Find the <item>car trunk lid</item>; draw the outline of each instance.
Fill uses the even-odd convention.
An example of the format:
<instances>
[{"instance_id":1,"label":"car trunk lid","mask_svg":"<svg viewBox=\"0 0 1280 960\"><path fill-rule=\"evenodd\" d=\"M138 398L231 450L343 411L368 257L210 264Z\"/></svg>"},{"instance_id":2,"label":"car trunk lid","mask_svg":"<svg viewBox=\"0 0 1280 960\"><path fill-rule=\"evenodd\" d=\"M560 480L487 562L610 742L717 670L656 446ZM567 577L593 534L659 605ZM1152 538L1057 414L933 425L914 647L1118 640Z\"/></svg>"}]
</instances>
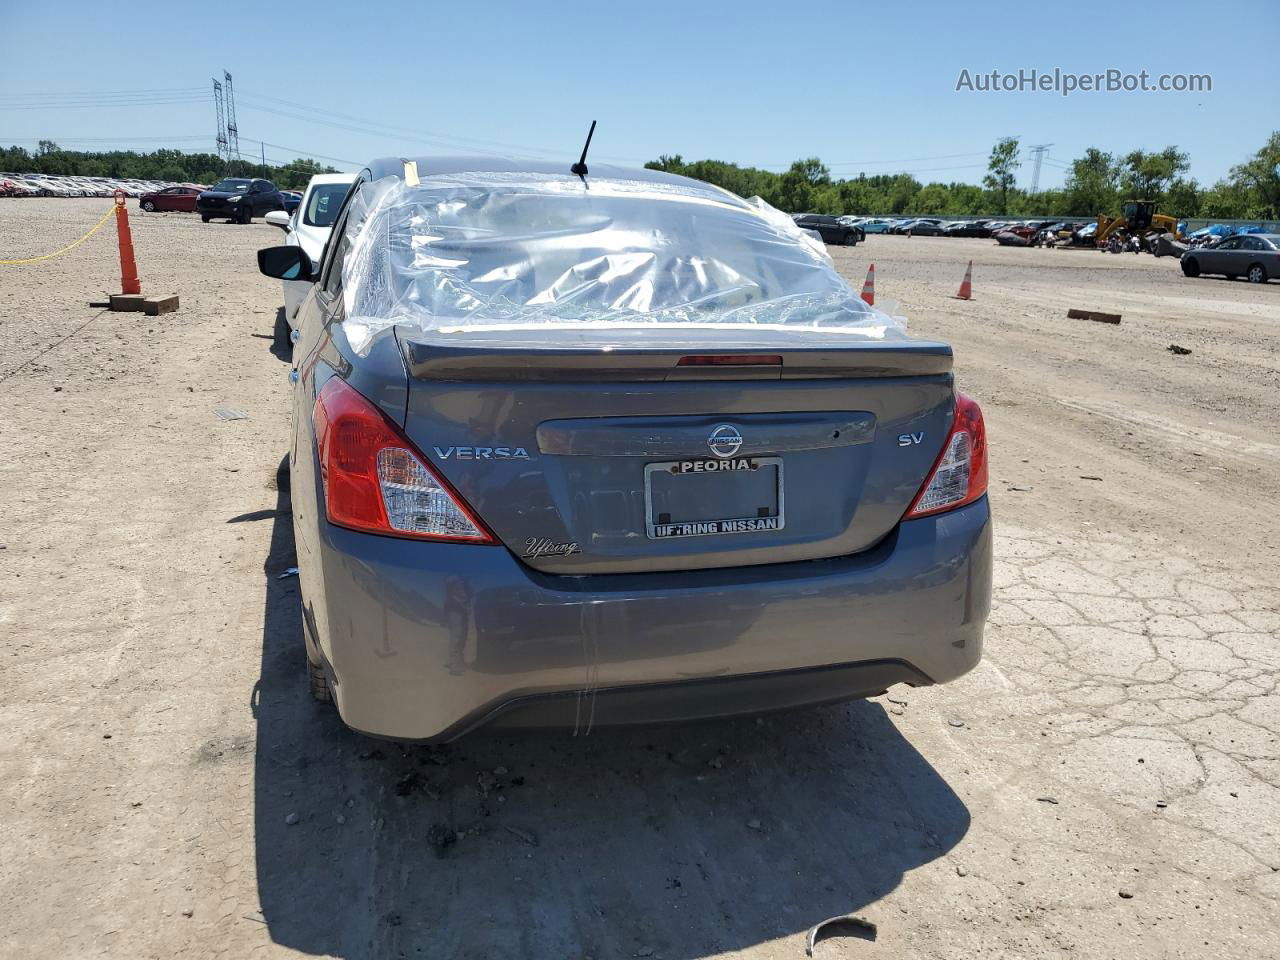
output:
<instances>
[{"instance_id":1,"label":"car trunk lid","mask_svg":"<svg viewBox=\"0 0 1280 960\"><path fill-rule=\"evenodd\" d=\"M528 565L551 575L666 571L809 560L856 553L877 543L895 528L937 457L953 416L951 350L944 344L902 339L879 341L837 334L804 335L732 331L700 332L696 350L685 339L588 333L566 341L531 332L400 337L410 382L404 430L504 543Z\"/></svg>"}]
</instances>

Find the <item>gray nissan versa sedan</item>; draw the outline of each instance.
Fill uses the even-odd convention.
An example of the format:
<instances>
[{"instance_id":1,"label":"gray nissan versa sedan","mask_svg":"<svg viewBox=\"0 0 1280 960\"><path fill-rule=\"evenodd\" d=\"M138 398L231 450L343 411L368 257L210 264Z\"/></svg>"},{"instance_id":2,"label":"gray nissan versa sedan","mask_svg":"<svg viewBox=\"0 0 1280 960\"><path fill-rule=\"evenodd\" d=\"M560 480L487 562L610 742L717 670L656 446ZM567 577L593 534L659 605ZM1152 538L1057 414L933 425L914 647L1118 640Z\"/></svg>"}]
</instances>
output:
<instances>
[{"instance_id":1,"label":"gray nissan versa sedan","mask_svg":"<svg viewBox=\"0 0 1280 960\"><path fill-rule=\"evenodd\" d=\"M819 244L768 205L662 172L463 158L376 161L357 176L318 268L295 246L260 250L259 268L270 277L312 281L295 332L291 497L312 689L359 732L401 739L448 740L486 723L572 727L718 716L876 695L894 684L924 685L954 680L978 662L991 588L992 546L984 423L977 403L955 391L949 346L908 337L901 322L862 303Z\"/></svg>"}]
</instances>

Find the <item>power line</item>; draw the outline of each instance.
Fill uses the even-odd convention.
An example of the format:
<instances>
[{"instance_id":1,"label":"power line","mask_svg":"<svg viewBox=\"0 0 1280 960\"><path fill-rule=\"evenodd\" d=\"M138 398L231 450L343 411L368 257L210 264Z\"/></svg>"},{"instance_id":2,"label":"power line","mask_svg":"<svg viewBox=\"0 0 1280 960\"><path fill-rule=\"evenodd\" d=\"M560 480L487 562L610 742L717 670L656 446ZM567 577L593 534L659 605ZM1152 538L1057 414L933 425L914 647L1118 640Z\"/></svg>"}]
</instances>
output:
<instances>
[{"instance_id":1,"label":"power line","mask_svg":"<svg viewBox=\"0 0 1280 960\"><path fill-rule=\"evenodd\" d=\"M979 152L894 159L835 161L824 165L829 167L850 166L886 165L923 161L963 158L978 156L987 156L984 150ZM782 163L754 164L759 168L779 167L789 167L793 161Z\"/></svg>"},{"instance_id":2,"label":"power line","mask_svg":"<svg viewBox=\"0 0 1280 960\"><path fill-rule=\"evenodd\" d=\"M41 140L51 140L57 143L135 143L152 142L159 143L207 141L207 135L183 135L181 136L151 136L141 137L123 136L104 138L72 137L55 136L43 137L20 137L16 138L0 136L0 143L37 143Z\"/></svg>"},{"instance_id":3,"label":"power line","mask_svg":"<svg viewBox=\"0 0 1280 960\"><path fill-rule=\"evenodd\" d=\"M359 167L364 165L363 161L357 161L344 158L340 158L328 156L311 151L289 146L277 144L267 141L261 141L259 142L274 148L295 153L299 157L327 160L333 162L341 163Z\"/></svg>"},{"instance_id":4,"label":"power line","mask_svg":"<svg viewBox=\"0 0 1280 960\"><path fill-rule=\"evenodd\" d=\"M100 109L108 107L138 107L207 102L207 94L200 96L188 96L171 98L130 101L111 101L55 104L49 103L4 103L0 110L49 110Z\"/></svg>"}]
</instances>

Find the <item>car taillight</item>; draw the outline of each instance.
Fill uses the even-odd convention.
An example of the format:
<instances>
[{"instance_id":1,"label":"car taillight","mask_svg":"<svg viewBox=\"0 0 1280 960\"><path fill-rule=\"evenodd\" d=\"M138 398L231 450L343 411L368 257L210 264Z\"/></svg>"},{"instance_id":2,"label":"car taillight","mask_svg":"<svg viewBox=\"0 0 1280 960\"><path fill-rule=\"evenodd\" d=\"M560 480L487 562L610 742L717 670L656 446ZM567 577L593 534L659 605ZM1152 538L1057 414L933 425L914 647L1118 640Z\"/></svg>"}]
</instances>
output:
<instances>
[{"instance_id":1,"label":"car taillight","mask_svg":"<svg viewBox=\"0 0 1280 960\"><path fill-rule=\"evenodd\" d=\"M412 443L376 406L336 375L321 387L312 413L328 518L333 524L364 532L441 541L493 544L497 541L445 480L428 467Z\"/></svg>"},{"instance_id":2,"label":"car taillight","mask_svg":"<svg viewBox=\"0 0 1280 960\"><path fill-rule=\"evenodd\" d=\"M984 421L979 404L963 394L957 394L955 416L951 430L938 459L904 519L912 519L951 510L975 501L986 493L988 485L987 452Z\"/></svg>"}]
</instances>

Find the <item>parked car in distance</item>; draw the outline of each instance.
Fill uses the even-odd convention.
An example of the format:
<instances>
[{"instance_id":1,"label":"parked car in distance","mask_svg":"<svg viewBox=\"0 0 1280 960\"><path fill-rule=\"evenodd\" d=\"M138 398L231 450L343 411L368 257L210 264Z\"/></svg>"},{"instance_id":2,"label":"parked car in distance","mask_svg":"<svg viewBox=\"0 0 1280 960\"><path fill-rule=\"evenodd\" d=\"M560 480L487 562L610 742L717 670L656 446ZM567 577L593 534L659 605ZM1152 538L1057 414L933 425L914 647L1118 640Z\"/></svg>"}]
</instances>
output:
<instances>
[{"instance_id":1,"label":"parked car in distance","mask_svg":"<svg viewBox=\"0 0 1280 960\"><path fill-rule=\"evenodd\" d=\"M281 195L284 206L283 205L284 212L291 213L297 209L302 199L302 194L295 191L281 190Z\"/></svg>"},{"instance_id":2,"label":"parked car in distance","mask_svg":"<svg viewBox=\"0 0 1280 960\"><path fill-rule=\"evenodd\" d=\"M885 219L873 219L862 220L859 226L866 234L877 233L886 233L891 232L894 221Z\"/></svg>"},{"instance_id":3,"label":"parked car in distance","mask_svg":"<svg viewBox=\"0 0 1280 960\"><path fill-rule=\"evenodd\" d=\"M284 210L284 202L280 192L271 181L258 178L225 178L197 196L196 209L205 224L215 218L246 224L255 216L260 216L272 210Z\"/></svg>"},{"instance_id":4,"label":"parked car in distance","mask_svg":"<svg viewBox=\"0 0 1280 960\"><path fill-rule=\"evenodd\" d=\"M286 244L302 247L314 265L319 265L336 216L355 178L355 174L319 174L312 177L302 197L302 201L290 215L278 210L265 215L266 222L286 230ZM313 286L309 281L282 280L286 326L284 330L277 329L277 340L291 331L300 303Z\"/></svg>"},{"instance_id":5,"label":"parked car in distance","mask_svg":"<svg viewBox=\"0 0 1280 960\"><path fill-rule=\"evenodd\" d=\"M922 220L910 226L906 232L908 236L944 236L945 232L940 223L927 220Z\"/></svg>"},{"instance_id":6,"label":"parked car in distance","mask_svg":"<svg viewBox=\"0 0 1280 960\"><path fill-rule=\"evenodd\" d=\"M1280 234L1247 234L1228 237L1212 247L1200 247L1187 251L1181 258L1181 268L1186 277L1195 277L1208 274L1221 275L1231 280L1243 276L1253 283L1266 283L1269 279L1280 278Z\"/></svg>"},{"instance_id":7,"label":"parked car in distance","mask_svg":"<svg viewBox=\"0 0 1280 960\"><path fill-rule=\"evenodd\" d=\"M947 228L946 235L950 237L988 238L992 235L990 228L985 220L959 221Z\"/></svg>"},{"instance_id":8,"label":"parked car in distance","mask_svg":"<svg viewBox=\"0 0 1280 960\"><path fill-rule=\"evenodd\" d=\"M919 225L926 224L936 227L941 221L937 219L929 218L910 218L897 222L892 231L896 235L905 235L910 231L916 229Z\"/></svg>"},{"instance_id":9,"label":"parked car in distance","mask_svg":"<svg viewBox=\"0 0 1280 960\"><path fill-rule=\"evenodd\" d=\"M193 212L196 208L196 201L203 188L196 186L174 186L157 191L145 193L139 198L139 207L145 211L166 211Z\"/></svg>"},{"instance_id":10,"label":"parked car in distance","mask_svg":"<svg viewBox=\"0 0 1280 960\"><path fill-rule=\"evenodd\" d=\"M844 224L835 216L812 214L803 214L793 217L794 222L802 229L815 231L826 244L855 245L863 238L860 228Z\"/></svg>"},{"instance_id":11,"label":"parked car in distance","mask_svg":"<svg viewBox=\"0 0 1280 960\"><path fill-rule=\"evenodd\" d=\"M977 403L956 392L950 346L915 338L867 305L795 225L705 183L658 171L597 164L580 179L564 164L482 158L419 157L420 182L405 184L402 158L375 161L360 173L338 216L319 271L300 246L274 246L257 253L264 275L316 283L299 310L289 461L303 638L312 690L357 731L400 740L450 740L488 723L562 725L581 733L602 725L719 716L863 697L900 683L922 685L953 680L978 663L991 592L992 554L985 431Z\"/></svg>"}]
</instances>

